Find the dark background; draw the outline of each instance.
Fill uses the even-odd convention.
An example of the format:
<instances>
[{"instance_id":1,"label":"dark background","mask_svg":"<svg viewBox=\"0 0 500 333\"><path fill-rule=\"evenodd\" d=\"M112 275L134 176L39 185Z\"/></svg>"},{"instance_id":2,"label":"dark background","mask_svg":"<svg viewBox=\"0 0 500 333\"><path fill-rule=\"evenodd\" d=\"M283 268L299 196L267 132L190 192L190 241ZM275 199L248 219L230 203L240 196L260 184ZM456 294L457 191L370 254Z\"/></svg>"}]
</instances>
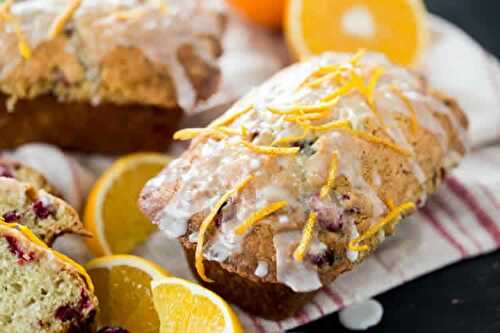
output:
<instances>
[{"instance_id":1,"label":"dark background","mask_svg":"<svg viewBox=\"0 0 500 333\"><path fill-rule=\"evenodd\" d=\"M403 333L423 332L428 333L440 332L467 333L500 333L500 251L493 254L462 262L430 274L387 292L375 298L384 306L384 314L381 324L364 332ZM445 18L462 28L491 53L500 59L500 0L426 0L429 11ZM294 330L292 332L327 332L332 333L353 332L346 329L339 323L337 313Z\"/></svg>"}]
</instances>

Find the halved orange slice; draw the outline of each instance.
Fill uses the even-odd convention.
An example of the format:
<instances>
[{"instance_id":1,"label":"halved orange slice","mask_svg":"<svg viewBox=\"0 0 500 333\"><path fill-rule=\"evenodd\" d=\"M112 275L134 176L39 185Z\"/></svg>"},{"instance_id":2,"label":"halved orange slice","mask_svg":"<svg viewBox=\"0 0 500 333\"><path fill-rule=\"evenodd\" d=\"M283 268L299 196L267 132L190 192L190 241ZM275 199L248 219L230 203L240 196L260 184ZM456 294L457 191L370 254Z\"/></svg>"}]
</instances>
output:
<instances>
[{"instance_id":1,"label":"halved orange slice","mask_svg":"<svg viewBox=\"0 0 500 333\"><path fill-rule=\"evenodd\" d=\"M390 60L398 64L407 66L417 64L428 39L428 29L426 23L426 10L422 0L290 0L286 12L285 27L287 39L292 52L299 58L303 58L326 51L349 52L354 52L360 49L385 53Z\"/></svg>"},{"instance_id":2,"label":"halved orange slice","mask_svg":"<svg viewBox=\"0 0 500 333\"><path fill-rule=\"evenodd\" d=\"M132 252L136 246L147 240L148 236L157 229L140 211L137 204L141 190L147 181L159 173L171 159L165 155L153 153L137 153L122 157L115 162L97 181L90 192L85 210L84 219L85 226L95 237L87 240L87 244L96 256L116 254L124 254Z\"/></svg>"}]
</instances>

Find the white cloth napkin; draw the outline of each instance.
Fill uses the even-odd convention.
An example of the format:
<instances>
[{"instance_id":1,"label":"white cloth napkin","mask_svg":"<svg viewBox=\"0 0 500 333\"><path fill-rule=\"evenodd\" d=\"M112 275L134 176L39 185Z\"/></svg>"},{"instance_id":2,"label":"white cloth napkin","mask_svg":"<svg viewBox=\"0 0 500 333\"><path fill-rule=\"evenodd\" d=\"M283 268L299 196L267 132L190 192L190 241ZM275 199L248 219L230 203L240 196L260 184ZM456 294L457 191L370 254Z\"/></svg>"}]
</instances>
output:
<instances>
[{"instance_id":1,"label":"white cloth napkin","mask_svg":"<svg viewBox=\"0 0 500 333\"><path fill-rule=\"evenodd\" d=\"M399 227L395 236L387 240L379 250L353 271L342 276L330 285L322 289L310 304L293 317L281 322L268 321L237 311L247 332L276 332L295 327L329 314L346 305L369 298L417 277L457 261L496 250L500 245L500 152L500 144L494 145L500 138L500 67L498 62L462 31L442 19L431 17L433 32L432 44L427 53L422 69L435 87L457 98L470 118L472 151L461 165L430 200L427 206ZM219 105L226 105L253 86L264 80L287 62L283 43L279 36L246 25L233 18L230 22L225 55L221 61L224 75L221 92L200 109L212 112L201 112L186 119L185 124L204 125L224 108ZM9 154L43 172L76 208L81 208L90 184L112 161L111 157L65 155L56 148L45 145L27 145ZM137 249L135 253L156 261L177 276L193 279L179 245L158 232L147 242ZM83 262L91 256L78 237L64 237L56 242L56 247ZM178 153L183 146L174 146L171 152Z\"/></svg>"}]
</instances>

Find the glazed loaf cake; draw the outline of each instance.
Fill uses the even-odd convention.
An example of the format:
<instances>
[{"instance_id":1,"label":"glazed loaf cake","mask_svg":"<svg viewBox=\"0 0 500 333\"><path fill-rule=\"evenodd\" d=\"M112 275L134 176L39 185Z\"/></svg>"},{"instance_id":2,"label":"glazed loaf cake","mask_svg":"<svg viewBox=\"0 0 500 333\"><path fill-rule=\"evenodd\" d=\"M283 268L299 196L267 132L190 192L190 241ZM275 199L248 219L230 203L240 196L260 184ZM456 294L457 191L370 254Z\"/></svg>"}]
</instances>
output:
<instances>
[{"instance_id":1,"label":"glazed loaf cake","mask_svg":"<svg viewBox=\"0 0 500 333\"><path fill-rule=\"evenodd\" d=\"M191 109L198 101L206 99L215 92L220 75L216 60L221 54L220 39L225 21L220 12L210 6L210 1L192 0L131 0L30 0L20 1L6 0L0 6L0 113L0 129L4 135L0 143L0 148L8 148L32 141L44 141L75 149L104 152L123 152L137 150L160 150L164 148L184 109Z\"/></svg>"},{"instance_id":2,"label":"glazed loaf cake","mask_svg":"<svg viewBox=\"0 0 500 333\"><path fill-rule=\"evenodd\" d=\"M38 190L33 186L27 183L23 183L12 178L0 177L0 217L6 222L12 223L14 222L29 227L38 238L50 245L60 235L67 233L72 233L89 236L90 235L84 228L76 211L62 200L50 194L43 189Z\"/></svg>"},{"instance_id":3,"label":"glazed loaf cake","mask_svg":"<svg viewBox=\"0 0 500 333\"><path fill-rule=\"evenodd\" d=\"M97 309L97 299L94 295L92 282L82 267L66 257L48 248L26 228L0 222L0 332L9 333L65 333L90 332Z\"/></svg>"},{"instance_id":4,"label":"glazed loaf cake","mask_svg":"<svg viewBox=\"0 0 500 333\"><path fill-rule=\"evenodd\" d=\"M183 130L175 134L177 139L193 139L190 148L144 188L140 201L143 211L169 236L179 238L191 264L205 284L225 298L252 313L271 319L282 319L291 315L312 298L314 292L363 260L390 234L401 219L426 203L427 196L434 192L447 172L457 164L464 154L467 120L454 100L435 92L415 73L389 63L381 54L352 55L327 53L287 68L247 95L207 128Z\"/></svg>"}]
</instances>

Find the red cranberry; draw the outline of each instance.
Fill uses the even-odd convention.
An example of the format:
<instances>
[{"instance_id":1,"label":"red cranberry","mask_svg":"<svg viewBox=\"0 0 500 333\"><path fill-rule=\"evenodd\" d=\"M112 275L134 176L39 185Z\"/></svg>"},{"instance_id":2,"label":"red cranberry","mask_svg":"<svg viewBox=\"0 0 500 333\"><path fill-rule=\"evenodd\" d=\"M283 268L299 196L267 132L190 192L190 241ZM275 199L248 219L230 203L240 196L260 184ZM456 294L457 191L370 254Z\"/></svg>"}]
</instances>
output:
<instances>
[{"instance_id":1,"label":"red cranberry","mask_svg":"<svg viewBox=\"0 0 500 333\"><path fill-rule=\"evenodd\" d=\"M341 196L341 200L349 200L351 199L350 195L346 194L344 194Z\"/></svg>"},{"instance_id":2,"label":"red cranberry","mask_svg":"<svg viewBox=\"0 0 500 333\"><path fill-rule=\"evenodd\" d=\"M55 317L60 320L64 322L64 321L77 320L79 319L81 314L78 310L73 307L69 305L64 305L59 307L56 311Z\"/></svg>"},{"instance_id":3,"label":"red cranberry","mask_svg":"<svg viewBox=\"0 0 500 333\"><path fill-rule=\"evenodd\" d=\"M222 223L222 219L223 215L221 211L219 211L216 215L214 219L214 223L216 227L216 228L220 228Z\"/></svg>"},{"instance_id":4,"label":"red cranberry","mask_svg":"<svg viewBox=\"0 0 500 333\"><path fill-rule=\"evenodd\" d=\"M8 244L9 251L13 254L18 257L18 262L20 265L34 261L36 257L36 255L34 252L30 252L26 253L20 246L18 241L15 237L9 235L5 236L4 236Z\"/></svg>"},{"instance_id":5,"label":"red cranberry","mask_svg":"<svg viewBox=\"0 0 500 333\"><path fill-rule=\"evenodd\" d=\"M103 327L96 333L128 333L130 332L126 329L119 327Z\"/></svg>"},{"instance_id":6,"label":"red cranberry","mask_svg":"<svg viewBox=\"0 0 500 333\"><path fill-rule=\"evenodd\" d=\"M319 197L315 196L308 199L308 203L310 208L317 213L318 224L323 228L333 232L338 231L342 227L343 221L342 209L338 205L333 202L326 202L322 201Z\"/></svg>"},{"instance_id":7,"label":"red cranberry","mask_svg":"<svg viewBox=\"0 0 500 333\"><path fill-rule=\"evenodd\" d=\"M330 251L332 250L326 249L323 253L315 255L311 255L310 258L311 262L315 265L321 268L322 267L327 264L327 265L332 266L335 261L335 257L334 252Z\"/></svg>"},{"instance_id":8,"label":"red cranberry","mask_svg":"<svg viewBox=\"0 0 500 333\"><path fill-rule=\"evenodd\" d=\"M51 215L53 215L53 213L51 205L45 205L44 201L39 200L38 201L34 203L32 207L34 211L36 216L41 219L45 219L49 217Z\"/></svg>"},{"instance_id":9,"label":"red cranberry","mask_svg":"<svg viewBox=\"0 0 500 333\"><path fill-rule=\"evenodd\" d=\"M0 165L0 175L1 177L14 178L14 174L12 172L10 168L4 165Z\"/></svg>"},{"instance_id":10,"label":"red cranberry","mask_svg":"<svg viewBox=\"0 0 500 333\"><path fill-rule=\"evenodd\" d=\"M8 212L3 215L3 218L5 222L11 222L18 221L21 219L21 215L15 210Z\"/></svg>"}]
</instances>

